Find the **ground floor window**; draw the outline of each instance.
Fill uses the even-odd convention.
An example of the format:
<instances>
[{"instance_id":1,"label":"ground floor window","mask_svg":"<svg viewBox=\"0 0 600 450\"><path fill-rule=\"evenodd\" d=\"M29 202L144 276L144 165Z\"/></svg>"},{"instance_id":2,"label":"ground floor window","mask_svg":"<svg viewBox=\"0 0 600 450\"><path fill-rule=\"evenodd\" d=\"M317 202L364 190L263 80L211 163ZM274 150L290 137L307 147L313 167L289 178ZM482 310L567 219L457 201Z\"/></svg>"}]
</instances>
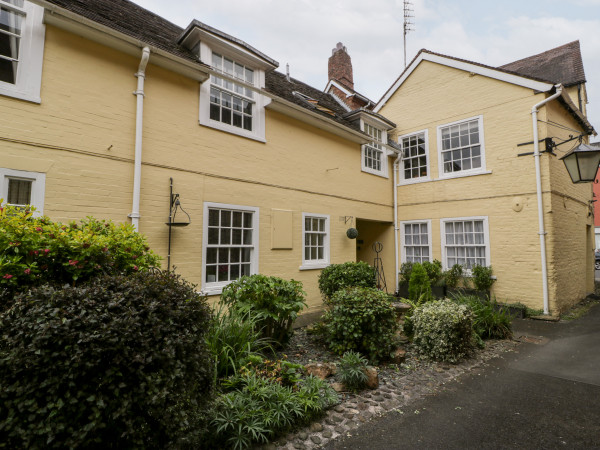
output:
<instances>
[{"instance_id":1,"label":"ground floor window","mask_svg":"<svg viewBox=\"0 0 600 450\"><path fill-rule=\"evenodd\" d=\"M203 289L208 293L220 293L223 287L242 276L257 273L258 261L258 208L212 203L206 203L204 213L204 229L203 240L204 244L203 267Z\"/></svg>"},{"instance_id":2,"label":"ground floor window","mask_svg":"<svg viewBox=\"0 0 600 450\"><path fill-rule=\"evenodd\" d=\"M3 203L26 209L29 205L35 208L34 215L39 216L43 215L44 200L45 192L45 173L32 172L0 168L0 199L3 199Z\"/></svg>"},{"instance_id":3,"label":"ground floor window","mask_svg":"<svg viewBox=\"0 0 600 450\"><path fill-rule=\"evenodd\" d=\"M401 222L402 244L402 262L406 262L421 263L425 261L431 261L431 221L427 220L428 221Z\"/></svg>"},{"instance_id":4,"label":"ground floor window","mask_svg":"<svg viewBox=\"0 0 600 450\"><path fill-rule=\"evenodd\" d=\"M442 248L445 268L449 268L456 264L461 264L468 272L474 265L489 266L489 240L488 221L487 217L472 217L470 218L460 218L444 219L441 221L442 233Z\"/></svg>"},{"instance_id":5,"label":"ground floor window","mask_svg":"<svg viewBox=\"0 0 600 450\"><path fill-rule=\"evenodd\" d=\"M311 268L321 268L329 265L329 215L324 215L303 213L303 255L302 268L308 269Z\"/></svg>"}]
</instances>

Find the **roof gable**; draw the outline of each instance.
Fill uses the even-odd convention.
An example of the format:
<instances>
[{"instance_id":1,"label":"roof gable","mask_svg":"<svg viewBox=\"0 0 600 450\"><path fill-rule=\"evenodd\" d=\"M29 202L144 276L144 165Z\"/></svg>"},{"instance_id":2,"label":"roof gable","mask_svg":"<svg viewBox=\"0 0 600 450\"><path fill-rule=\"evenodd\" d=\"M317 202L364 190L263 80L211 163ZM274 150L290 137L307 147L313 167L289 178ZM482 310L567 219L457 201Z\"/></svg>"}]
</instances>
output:
<instances>
[{"instance_id":1,"label":"roof gable","mask_svg":"<svg viewBox=\"0 0 600 450\"><path fill-rule=\"evenodd\" d=\"M574 41L564 45L520 60L509 63L499 67L500 69L507 70L526 76L546 79L555 83L560 83L567 87L586 82L581 54L579 41Z\"/></svg>"},{"instance_id":2,"label":"roof gable","mask_svg":"<svg viewBox=\"0 0 600 450\"><path fill-rule=\"evenodd\" d=\"M546 80L538 79L532 77L516 74L507 70L496 68L478 63L432 52L423 48L379 101L373 111L379 112L391 97L400 87L422 61L427 61L495 79L542 92L550 91L555 84Z\"/></svg>"}]
</instances>

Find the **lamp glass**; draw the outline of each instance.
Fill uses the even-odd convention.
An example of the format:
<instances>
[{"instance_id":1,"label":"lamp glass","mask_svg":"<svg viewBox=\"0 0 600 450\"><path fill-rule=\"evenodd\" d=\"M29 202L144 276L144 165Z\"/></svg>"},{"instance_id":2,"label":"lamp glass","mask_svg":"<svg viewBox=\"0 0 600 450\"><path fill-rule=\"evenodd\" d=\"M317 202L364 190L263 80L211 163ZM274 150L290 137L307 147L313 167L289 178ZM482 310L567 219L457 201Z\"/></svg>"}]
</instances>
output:
<instances>
[{"instance_id":1,"label":"lamp glass","mask_svg":"<svg viewBox=\"0 0 600 450\"><path fill-rule=\"evenodd\" d=\"M593 147L583 144L561 158L564 162L567 170L573 182L576 183L593 182L597 174L600 162L600 148Z\"/></svg>"}]
</instances>

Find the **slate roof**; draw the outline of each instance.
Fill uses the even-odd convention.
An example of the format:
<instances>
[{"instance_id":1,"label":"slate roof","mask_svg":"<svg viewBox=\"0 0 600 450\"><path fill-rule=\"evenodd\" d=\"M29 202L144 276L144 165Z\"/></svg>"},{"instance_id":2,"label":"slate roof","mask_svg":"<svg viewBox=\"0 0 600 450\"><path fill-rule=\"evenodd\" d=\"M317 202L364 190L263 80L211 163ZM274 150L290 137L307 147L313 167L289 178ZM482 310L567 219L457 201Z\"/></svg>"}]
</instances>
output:
<instances>
[{"instance_id":1,"label":"slate roof","mask_svg":"<svg viewBox=\"0 0 600 450\"><path fill-rule=\"evenodd\" d=\"M110 28L174 55L196 63L201 67L205 65L198 61L198 56L177 44L186 30L128 0L43 0L47 3L52 4ZM292 78L289 83L284 75L274 71L266 72L266 84L265 91L282 98L337 122L351 129L360 131L359 126L341 117L346 112L332 96L297 80ZM333 111L334 116L320 110L317 106L293 94L294 90L317 100L317 105ZM262 57L266 56L236 38L216 30L223 37L226 36L238 44L241 42ZM194 20L191 25L203 25L205 29L215 30Z\"/></svg>"},{"instance_id":2,"label":"slate roof","mask_svg":"<svg viewBox=\"0 0 600 450\"><path fill-rule=\"evenodd\" d=\"M294 78L290 77L290 81L288 81L286 75L276 71L271 71L266 73L265 85L265 91L310 110L314 111L347 127L360 131L359 125L341 117L347 112L332 96L320 90L306 84ZM293 94L297 92L317 101L316 105L305 99L300 95ZM334 116L318 109L317 105L328 109L334 113Z\"/></svg>"},{"instance_id":3,"label":"slate roof","mask_svg":"<svg viewBox=\"0 0 600 450\"><path fill-rule=\"evenodd\" d=\"M541 53L497 67L500 69L510 71L524 76L537 78L546 80L555 84L560 83L567 87L581 83L586 81L581 54L579 41L574 41L569 43Z\"/></svg>"}]
</instances>

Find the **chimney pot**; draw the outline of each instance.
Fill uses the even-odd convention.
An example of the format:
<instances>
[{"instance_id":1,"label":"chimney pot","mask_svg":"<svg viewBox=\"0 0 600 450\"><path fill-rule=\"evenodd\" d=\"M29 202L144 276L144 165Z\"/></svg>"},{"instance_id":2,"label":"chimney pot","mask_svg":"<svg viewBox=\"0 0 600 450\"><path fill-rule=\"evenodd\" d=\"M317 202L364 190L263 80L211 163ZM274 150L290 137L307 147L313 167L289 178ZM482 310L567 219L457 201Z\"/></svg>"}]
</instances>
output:
<instances>
[{"instance_id":1,"label":"chimney pot","mask_svg":"<svg viewBox=\"0 0 600 450\"><path fill-rule=\"evenodd\" d=\"M328 64L328 74L329 80L335 80L354 91L353 72L351 60L346 48L341 42L338 42L336 46L332 51L332 55L329 59Z\"/></svg>"}]
</instances>

